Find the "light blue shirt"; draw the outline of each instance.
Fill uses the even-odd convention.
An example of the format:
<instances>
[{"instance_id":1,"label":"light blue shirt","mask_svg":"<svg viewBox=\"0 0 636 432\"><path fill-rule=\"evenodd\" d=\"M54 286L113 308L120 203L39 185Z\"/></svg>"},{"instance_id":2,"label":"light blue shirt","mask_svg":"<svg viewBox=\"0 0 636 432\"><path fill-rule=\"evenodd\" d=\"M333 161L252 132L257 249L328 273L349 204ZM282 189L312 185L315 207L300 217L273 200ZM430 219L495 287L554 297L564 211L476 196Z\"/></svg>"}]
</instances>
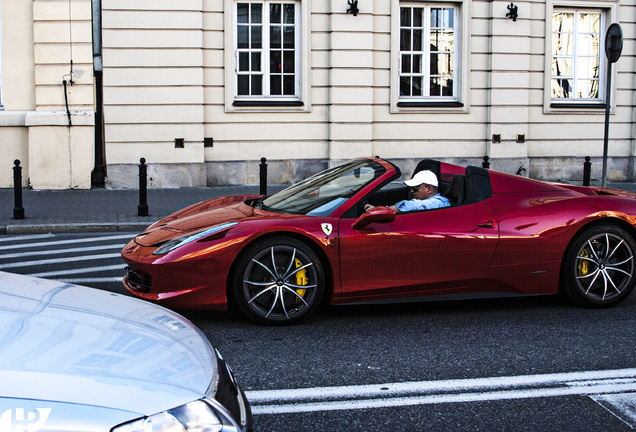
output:
<instances>
[{"instance_id":1,"label":"light blue shirt","mask_svg":"<svg viewBox=\"0 0 636 432\"><path fill-rule=\"evenodd\" d=\"M450 206L450 202L447 198L442 196L439 193L424 200L413 199L411 200L404 200L397 203L396 207L400 212L404 212L437 208L445 207Z\"/></svg>"}]
</instances>

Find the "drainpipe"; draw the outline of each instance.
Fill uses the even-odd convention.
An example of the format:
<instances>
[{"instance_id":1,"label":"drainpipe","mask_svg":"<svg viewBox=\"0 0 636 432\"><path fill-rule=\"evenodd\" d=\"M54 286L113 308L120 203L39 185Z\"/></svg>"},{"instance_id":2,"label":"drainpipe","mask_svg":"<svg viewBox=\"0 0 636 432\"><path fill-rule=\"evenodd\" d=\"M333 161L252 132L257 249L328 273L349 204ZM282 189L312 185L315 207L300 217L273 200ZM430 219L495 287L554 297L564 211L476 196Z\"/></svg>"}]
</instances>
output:
<instances>
[{"instance_id":1,"label":"drainpipe","mask_svg":"<svg viewBox=\"0 0 636 432\"><path fill-rule=\"evenodd\" d=\"M92 24L93 46L93 60L95 99L95 138L94 142L95 146L94 157L95 157L94 168L91 174L91 181L92 187L104 187L106 174L105 153L104 121L103 112L103 76L102 53L102 15L101 0L92 0Z\"/></svg>"}]
</instances>

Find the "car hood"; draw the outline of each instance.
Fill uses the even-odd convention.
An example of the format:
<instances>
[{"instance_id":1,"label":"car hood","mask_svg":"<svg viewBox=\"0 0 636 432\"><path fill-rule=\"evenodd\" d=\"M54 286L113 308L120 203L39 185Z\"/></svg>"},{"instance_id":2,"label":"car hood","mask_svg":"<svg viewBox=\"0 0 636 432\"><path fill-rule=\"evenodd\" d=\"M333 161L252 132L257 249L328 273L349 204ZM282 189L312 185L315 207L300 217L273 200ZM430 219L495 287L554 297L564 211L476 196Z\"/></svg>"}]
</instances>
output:
<instances>
[{"instance_id":1,"label":"car hood","mask_svg":"<svg viewBox=\"0 0 636 432\"><path fill-rule=\"evenodd\" d=\"M282 217L277 213L272 213L256 210L250 206L243 203L247 200L260 197L260 195L234 195L209 200L193 205L177 212L155 223L134 239L140 246L155 246L172 239L228 222L239 221L257 217Z\"/></svg>"},{"instance_id":2,"label":"car hood","mask_svg":"<svg viewBox=\"0 0 636 432\"><path fill-rule=\"evenodd\" d=\"M110 421L127 420L163 411L202 397L216 378L217 360L212 348L198 329L179 315L159 306L118 294L63 283L0 272L0 430L6 413L16 409L28 409L28 404L35 404L34 408L51 409L50 416L58 415L72 403L79 417L84 409L90 412L109 411Z\"/></svg>"}]
</instances>

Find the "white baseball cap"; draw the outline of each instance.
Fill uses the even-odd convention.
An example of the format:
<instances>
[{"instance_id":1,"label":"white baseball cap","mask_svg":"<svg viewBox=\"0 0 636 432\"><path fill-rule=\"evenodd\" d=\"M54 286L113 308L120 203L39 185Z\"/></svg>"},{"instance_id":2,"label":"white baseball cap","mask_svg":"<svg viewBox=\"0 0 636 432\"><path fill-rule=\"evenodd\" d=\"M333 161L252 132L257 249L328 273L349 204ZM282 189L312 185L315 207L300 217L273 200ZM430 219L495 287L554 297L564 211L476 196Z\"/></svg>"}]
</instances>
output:
<instances>
[{"instance_id":1,"label":"white baseball cap","mask_svg":"<svg viewBox=\"0 0 636 432\"><path fill-rule=\"evenodd\" d=\"M415 187L424 184L430 185L438 188L438 180L436 175L432 171L428 170L422 170L417 173L412 179L404 181L405 184L410 187Z\"/></svg>"}]
</instances>

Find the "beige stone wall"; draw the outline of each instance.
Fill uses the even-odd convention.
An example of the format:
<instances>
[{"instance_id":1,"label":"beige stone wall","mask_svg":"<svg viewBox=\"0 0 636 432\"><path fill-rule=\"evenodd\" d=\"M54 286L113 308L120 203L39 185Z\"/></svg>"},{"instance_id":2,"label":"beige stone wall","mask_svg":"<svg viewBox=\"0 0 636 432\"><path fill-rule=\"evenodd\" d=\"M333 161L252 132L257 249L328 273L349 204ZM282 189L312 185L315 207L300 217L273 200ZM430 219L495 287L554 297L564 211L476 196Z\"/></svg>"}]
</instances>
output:
<instances>
[{"instance_id":1,"label":"beige stone wall","mask_svg":"<svg viewBox=\"0 0 636 432\"><path fill-rule=\"evenodd\" d=\"M584 156L591 156L595 165L602 155L604 109L556 110L549 104L549 26L545 25L553 7L576 4L605 9L610 21L620 21L624 34L623 56L614 67L609 154L612 181L634 178L636 100L635 83L636 1L550 0L515 2L520 13L516 23L506 17L508 1L466 0L452 3L461 7L461 33L457 40L462 50L461 106L422 108L397 106L397 1L360 0L358 17L346 13L346 0L302 0L301 4L302 107L237 107L233 103L233 0L103 0L104 107L108 187L135 187L139 158L147 158L154 188L254 183L260 158L267 156L275 182L295 182L312 171L347 158L363 155L379 155L395 161L406 171L421 157L476 163L489 154L493 168L551 180L577 179ZM91 0L0 0L4 110L0 112L0 146L11 156L0 171L0 187L10 187L12 159L23 159L25 177L37 188L89 187L92 164L94 92L92 71ZM69 129L65 101L73 115ZM501 137L501 143L492 142L493 135Z\"/></svg>"},{"instance_id":2,"label":"beige stone wall","mask_svg":"<svg viewBox=\"0 0 636 432\"><path fill-rule=\"evenodd\" d=\"M13 159L20 159L23 170L23 184L42 189L89 188L91 171L93 164L94 139L93 112L94 98L92 64L91 0L36 0L32 1L0 0L2 40L2 67L3 109L0 113L0 146L7 157L5 165L13 165ZM0 187L8 187L13 185L12 172L5 167L0 170Z\"/></svg>"},{"instance_id":3,"label":"beige stone wall","mask_svg":"<svg viewBox=\"0 0 636 432\"><path fill-rule=\"evenodd\" d=\"M316 167L361 155L378 155L396 160L407 171L415 160L426 157L479 162L484 155L489 155L494 168L545 178L576 177L584 156L602 156L603 110L577 110L572 113L545 109L546 70L551 66L546 53L546 20L554 6L573 3L552 0L515 2L520 12L516 23L506 17L508 1L467 0L460 3L463 33L458 40L463 49L462 108L407 109L396 106L395 64L399 2L380 0L360 1L358 17L347 14L345 1L325 0L302 1L302 10L303 98L303 107L233 107L233 23L232 14L233 0L140 1L104 0L105 83L108 163L118 165L113 184L126 183L127 164L136 164L141 156L167 171L176 170L175 181L199 177L199 170L205 170L206 184L251 183L260 157L267 157L278 181L295 181L308 165ZM616 160L613 178L629 178L634 149L634 21L634 0L621 3L581 0L582 5L606 8L611 20L620 18L627 42L615 73L616 92L613 104L610 152ZM174 149L174 137L185 137L185 149ZM212 146L202 148L204 137L212 140ZM501 137L501 143L492 142L493 134Z\"/></svg>"}]
</instances>

